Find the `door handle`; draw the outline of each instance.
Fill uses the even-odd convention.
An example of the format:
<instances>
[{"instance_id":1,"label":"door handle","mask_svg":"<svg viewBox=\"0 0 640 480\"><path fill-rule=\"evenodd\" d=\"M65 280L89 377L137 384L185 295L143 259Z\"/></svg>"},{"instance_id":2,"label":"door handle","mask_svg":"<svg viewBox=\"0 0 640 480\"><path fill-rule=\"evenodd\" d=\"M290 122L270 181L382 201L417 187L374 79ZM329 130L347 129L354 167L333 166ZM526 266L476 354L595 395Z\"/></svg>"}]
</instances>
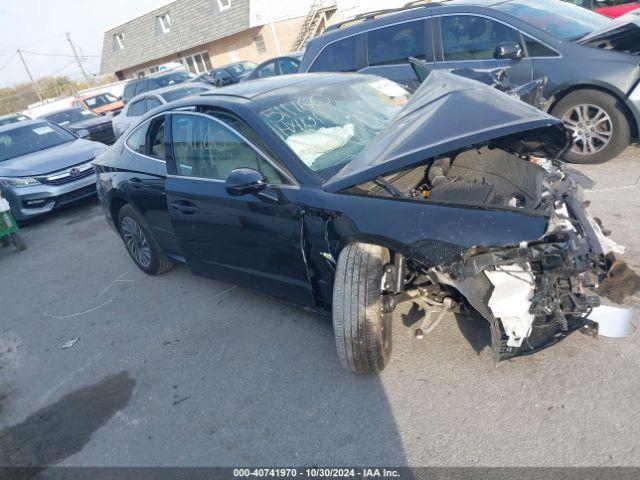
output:
<instances>
[{"instance_id":1,"label":"door handle","mask_svg":"<svg viewBox=\"0 0 640 480\"><path fill-rule=\"evenodd\" d=\"M174 202L169 204L169 207L184 214L189 215L193 215L200 212L200 208L196 205L189 201L181 200L180 201Z\"/></svg>"}]
</instances>

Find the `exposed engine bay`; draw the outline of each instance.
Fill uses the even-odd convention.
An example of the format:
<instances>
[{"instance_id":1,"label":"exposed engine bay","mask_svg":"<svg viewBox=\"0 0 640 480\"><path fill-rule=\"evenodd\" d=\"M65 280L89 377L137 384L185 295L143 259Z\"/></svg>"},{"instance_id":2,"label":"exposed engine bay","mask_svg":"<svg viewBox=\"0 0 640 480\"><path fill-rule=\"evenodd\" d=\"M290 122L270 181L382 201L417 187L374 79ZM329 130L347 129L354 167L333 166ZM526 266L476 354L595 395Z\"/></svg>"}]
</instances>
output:
<instances>
[{"instance_id":1,"label":"exposed engine bay","mask_svg":"<svg viewBox=\"0 0 640 480\"><path fill-rule=\"evenodd\" d=\"M473 149L434 159L427 167L421 166L402 172L379 178L363 188L369 188L370 194L384 194L385 191L393 195L451 204L501 208L506 207L534 210L540 206L545 169L529 161L523 161L518 157L502 150L484 147L477 150Z\"/></svg>"},{"instance_id":2,"label":"exposed engine bay","mask_svg":"<svg viewBox=\"0 0 640 480\"><path fill-rule=\"evenodd\" d=\"M502 149L485 146L459 151L432 159L416 167L381 177L351 189L351 193L400 198L424 202L488 209L521 210L525 214L548 217L548 225L545 235L538 240L505 247L478 245L464 252L457 261L449 264L422 265L409 258L403 265L407 291L413 291L412 298L427 298L426 308L443 304L444 299L457 296L487 319L491 325L493 357L496 361L534 352L551 345L584 326L593 324L590 316L601 306L601 296L617 302L640 287L640 278L614 256L625 252L623 248L606 237L598 222L589 216L580 186L567 173L562 162L508 152ZM615 263L631 280L632 288L623 295L613 285L608 273Z\"/></svg>"}]
</instances>

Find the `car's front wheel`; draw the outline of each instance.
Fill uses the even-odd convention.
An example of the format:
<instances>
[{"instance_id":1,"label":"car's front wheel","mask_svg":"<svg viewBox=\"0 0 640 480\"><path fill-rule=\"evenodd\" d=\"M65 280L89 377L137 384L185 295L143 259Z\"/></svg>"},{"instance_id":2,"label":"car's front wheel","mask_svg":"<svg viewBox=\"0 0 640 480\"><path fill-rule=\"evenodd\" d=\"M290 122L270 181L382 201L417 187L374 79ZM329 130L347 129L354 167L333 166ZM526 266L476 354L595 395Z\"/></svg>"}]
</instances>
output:
<instances>
[{"instance_id":1,"label":"car's front wheel","mask_svg":"<svg viewBox=\"0 0 640 480\"><path fill-rule=\"evenodd\" d=\"M170 258L163 254L159 246L151 234L142 217L131 205L124 205L120 211L118 217L118 228L128 253L139 268L146 273L152 275L158 275L167 271L173 266L173 262Z\"/></svg>"},{"instance_id":2,"label":"car's front wheel","mask_svg":"<svg viewBox=\"0 0 640 480\"><path fill-rule=\"evenodd\" d=\"M334 282L332 311L334 332L338 357L342 366L348 370L359 373L370 373L382 370L390 358L392 346L391 314L385 306L382 289L382 278L385 265L389 263L390 254L388 250L380 246L361 243L352 243L345 247L340 254L337 265Z\"/></svg>"},{"instance_id":3,"label":"car's front wheel","mask_svg":"<svg viewBox=\"0 0 640 480\"><path fill-rule=\"evenodd\" d=\"M573 134L573 144L565 159L570 163L589 164L602 163L612 159L622 152L630 144L630 129L629 124L620 101L608 94L597 90L583 89L569 93L554 106L551 113L562 121Z\"/></svg>"}]
</instances>

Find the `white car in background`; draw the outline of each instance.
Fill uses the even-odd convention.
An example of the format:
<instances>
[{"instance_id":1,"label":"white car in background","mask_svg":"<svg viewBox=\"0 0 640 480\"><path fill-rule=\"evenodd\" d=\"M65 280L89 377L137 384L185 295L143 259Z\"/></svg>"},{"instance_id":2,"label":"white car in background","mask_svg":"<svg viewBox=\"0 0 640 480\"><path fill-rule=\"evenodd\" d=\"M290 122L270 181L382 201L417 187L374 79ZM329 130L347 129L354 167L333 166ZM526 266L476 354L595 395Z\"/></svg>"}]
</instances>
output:
<instances>
[{"instance_id":1,"label":"white car in background","mask_svg":"<svg viewBox=\"0 0 640 480\"><path fill-rule=\"evenodd\" d=\"M129 128L136 124L146 113L160 106L187 96L214 89L212 86L199 83L183 83L146 92L133 98L127 103L119 114L113 118L113 131L116 139L126 132Z\"/></svg>"}]
</instances>

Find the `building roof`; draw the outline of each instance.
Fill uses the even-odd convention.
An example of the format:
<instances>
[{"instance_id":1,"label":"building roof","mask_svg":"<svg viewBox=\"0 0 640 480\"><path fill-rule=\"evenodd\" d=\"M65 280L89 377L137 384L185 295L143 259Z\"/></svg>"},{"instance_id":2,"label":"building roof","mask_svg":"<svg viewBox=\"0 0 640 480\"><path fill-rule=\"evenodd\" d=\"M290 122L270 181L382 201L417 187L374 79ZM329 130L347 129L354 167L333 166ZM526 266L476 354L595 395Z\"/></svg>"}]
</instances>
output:
<instances>
[{"instance_id":1,"label":"building roof","mask_svg":"<svg viewBox=\"0 0 640 480\"><path fill-rule=\"evenodd\" d=\"M220 11L219 0L177 0L149 12L130 21L106 31L104 35L101 68L101 73L105 74L119 71L182 52L190 49L242 31L250 27L250 0L230 0L230 7ZM164 34L157 26L157 16L168 14L170 18L170 30ZM120 50L114 49L114 36L122 33L124 48Z\"/></svg>"}]
</instances>

